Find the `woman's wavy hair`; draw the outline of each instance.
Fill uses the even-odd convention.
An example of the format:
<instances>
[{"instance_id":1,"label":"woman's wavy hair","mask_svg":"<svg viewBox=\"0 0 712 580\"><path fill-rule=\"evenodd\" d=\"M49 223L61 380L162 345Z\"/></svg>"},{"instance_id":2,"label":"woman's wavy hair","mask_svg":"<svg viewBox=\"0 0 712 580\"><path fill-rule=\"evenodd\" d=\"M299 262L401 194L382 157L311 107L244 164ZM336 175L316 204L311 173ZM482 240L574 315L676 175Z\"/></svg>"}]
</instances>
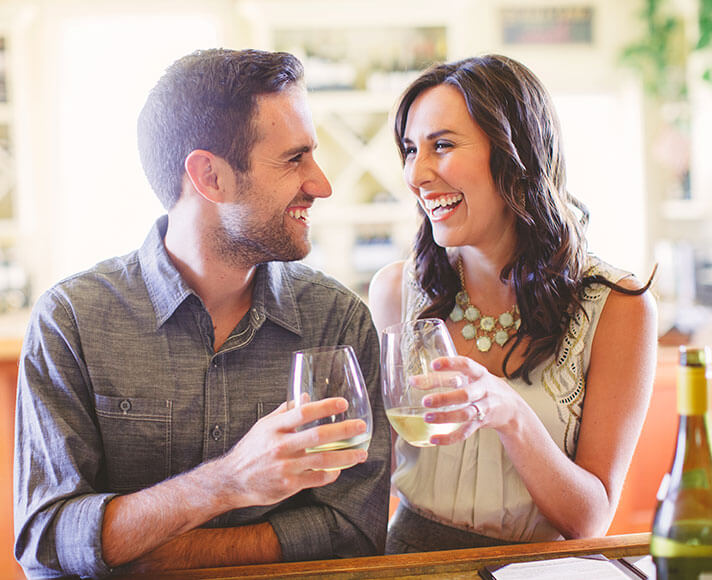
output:
<instances>
[{"instance_id":1,"label":"woman's wavy hair","mask_svg":"<svg viewBox=\"0 0 712 580\"><path fill-rule=\"evenodd\" d=\"M522 320L520 329L507 351L503 364L503 371L509 378L522 377L530 384L529 374L545 360L557 352L577 309L582 311L581 296L586 287L598 282L626 294L640 294L650 286L651 280L642 288L635 290L626 289L599 275L584 276L586 248L585 231L589 215L584 205L567 191L565 167L558 119L548 91L529 69L515 60L499 55L486 55L430 67L405 90L399 102L394 123L396 143L405 162L404 134L409 110L415 99L427 89L443 84L453 86L462 93L471 116L488 137L491 146L490 168L497 190L516 217L516 247L512 257L499 274L502 280L512 280ZM419 316L446 318L453 308L461 283L444 249L434 241L431 223L421 208L421 223L414 245L416 279L432 302ZM507 373L507 364L512 353L525 337L529 338L522 365Z\"/></svg>"}]
</instances>

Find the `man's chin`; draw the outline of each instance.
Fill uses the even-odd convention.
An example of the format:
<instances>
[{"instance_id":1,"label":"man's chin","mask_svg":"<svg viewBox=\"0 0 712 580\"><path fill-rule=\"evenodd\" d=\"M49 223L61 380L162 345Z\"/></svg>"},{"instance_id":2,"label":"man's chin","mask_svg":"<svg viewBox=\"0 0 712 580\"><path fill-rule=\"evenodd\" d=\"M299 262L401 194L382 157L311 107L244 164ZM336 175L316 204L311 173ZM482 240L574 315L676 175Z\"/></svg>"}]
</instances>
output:
<instances>
[{"instance_id":1,"label":"man's chin","mask_svg":"<svg viewBox=\"0 0 712 580\"><path fill-rule=\"evenodd\" d=\"M272 259L273 261L290 262L302 260L308 256L311 251L312 247L311 243L307 241L306 243L295 246L287 250L276 255Z\"/></svg>"}]
</instances>

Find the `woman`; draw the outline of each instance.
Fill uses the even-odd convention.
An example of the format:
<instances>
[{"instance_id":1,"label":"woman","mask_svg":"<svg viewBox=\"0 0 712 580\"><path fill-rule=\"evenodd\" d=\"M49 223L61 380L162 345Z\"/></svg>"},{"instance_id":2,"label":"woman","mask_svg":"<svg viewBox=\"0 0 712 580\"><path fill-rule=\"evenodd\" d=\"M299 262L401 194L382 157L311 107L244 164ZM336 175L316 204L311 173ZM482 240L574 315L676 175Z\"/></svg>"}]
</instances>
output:
<instances>
[{"instance_id":1,"label":"woman","mask_svg":"<svg viewBox=\"0 0 712 580\"><path fill-rule=\"evenodd\" d=\"M492 55L432 67L415 80L402 96L394 122L407 183L416 196L423 217L410 261L388 264L373 279L368 297L378 330L404 319L435 317L445 319L460 356L436 360L436 368L461 371L469 380L465 388L424 398L429 422L463 422L451 435L432 436L433 447L416 448L396 439L393 485L402 501L390 524L387 552L407 552L604 535L611 522L650 399L656 359L656 315L649 285L587 253L584 234L587 212L567 191L557 118L549 95L538 79L522 64L502 56ZM438 406L471 403L458 411L438 412Z\"/></svg>"}]
</instances>

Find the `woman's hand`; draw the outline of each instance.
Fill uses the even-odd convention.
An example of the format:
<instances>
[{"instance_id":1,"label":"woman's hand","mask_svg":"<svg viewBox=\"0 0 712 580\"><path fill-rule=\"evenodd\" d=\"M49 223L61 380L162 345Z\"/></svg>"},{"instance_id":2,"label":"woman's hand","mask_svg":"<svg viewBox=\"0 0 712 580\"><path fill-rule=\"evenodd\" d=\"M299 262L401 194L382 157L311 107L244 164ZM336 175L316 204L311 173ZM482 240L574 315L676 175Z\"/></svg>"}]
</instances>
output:
<instances>
[{"instance_id":1,"label":"woman's hand","mask_svg":"<svg viewBox=\"0 0 712 580\"><path fill-rule=\"evenodd\" d=\"M429 385L419 377L416 386L420 388L433 388L437 386L447 386L460 387L444 392L438 392L423 397L423 405L434 410L424 415L427 423L463 423L460 427L449 434L432 436L430 442L437 445L447 445L465 440L480 428L487 427L499 430L511 425L514 421L522 399L505 381L489 372L484 366L465 356L435 358L432 364L432 369L448 379L441 381L429 381ZM439 407L458 406L456 410L438 411Z\"/></svg>"}]
</instances>

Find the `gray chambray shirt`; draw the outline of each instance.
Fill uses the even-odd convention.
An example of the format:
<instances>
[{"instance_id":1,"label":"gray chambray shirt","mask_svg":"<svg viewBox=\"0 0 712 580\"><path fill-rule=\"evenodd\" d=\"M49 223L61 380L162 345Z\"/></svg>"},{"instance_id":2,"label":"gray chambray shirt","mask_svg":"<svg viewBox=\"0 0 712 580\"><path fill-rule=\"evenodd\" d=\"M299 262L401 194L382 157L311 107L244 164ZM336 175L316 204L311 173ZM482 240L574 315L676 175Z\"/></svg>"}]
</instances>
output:
<instances>
[{"instance_id":1,"label":"gray chambray shirt","mask_svg":"<svg viewBox=\"0 0 712 580\"><path fill-rule=\"evenodd\" d=\"M383 552L387 522L390 464L389 430L380 398L378 340L368 309L357 296L332 279L299 263L269 263L258 266L251 309L216 354L213 349L212 321L198 296L187 286L164 251L163 240L168 219L159 218L140 250L99 264L52 287L35 304L21 354L17 400L15 458L15 554L29 577L56 577L70 574L95 577L111 573L102 558L101 529L105 506L115 494L137 491L227 452L257 420L285 401L292 351L322 345L346 344L354 348L367 383L374 414L373 435L367 462L343 471L334 484L304 491L276 505L233 510L206 524L212 527L227 527L268 521L274 527L286 561L378 554Z\"/></svg>"}]
</instances>

